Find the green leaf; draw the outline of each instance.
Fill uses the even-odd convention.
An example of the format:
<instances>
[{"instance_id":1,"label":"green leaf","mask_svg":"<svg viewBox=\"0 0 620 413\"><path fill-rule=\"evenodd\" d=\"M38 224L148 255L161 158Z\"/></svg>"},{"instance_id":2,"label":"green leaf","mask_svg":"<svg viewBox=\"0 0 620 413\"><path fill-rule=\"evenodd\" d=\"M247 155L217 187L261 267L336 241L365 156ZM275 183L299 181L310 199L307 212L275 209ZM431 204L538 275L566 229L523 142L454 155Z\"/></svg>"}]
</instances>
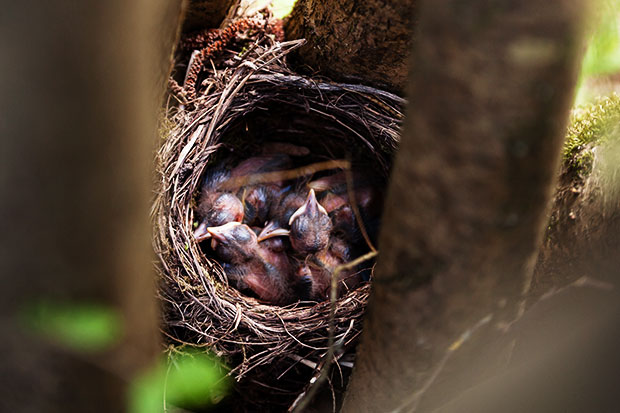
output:
<instances>
[{"instance_id":1,"label":"green leaf","mask_svg":"<svg viewBox=\"0 0 620 413\"><path fill-rule=\"evenodd\" d=\"M292 10L296 0L272 0L272 6L273 4L272 11L275 18L283 18L289 14Z\"/></svg>"},{"instance_id":2,"label":"green leaf","mask_svg":"<svg viewBox=\"0 0 620 413\"><path fill-rule=\"evenodd\" d=\"M596 3L599 7L596 14L596 22L594 25L595 29L589 44L587 52L584 58L582 72L586 76L614 73L620 69L620 33L619 28L620 6L620 1L616 0L600 0Z\"/></svg>"},{"instance_id":3,"label":"green leaf","mask_svg":"<svg viewBox=\"0 0 620 413\"><path fill-rule=\"evenodd\" d=\"M226 395L229 387L229 382L226 378L219 363L212 357L204 353L192 352L176 354L167 360L160 360L158 364L135 380L131 385L129 413L146 413L161 412L172 406L177 406L187 408L208 406L214 404Z\"/></svg>"},{"instance_id":4,"label":"green leaf","mask_svg":"<svg viewBox=\"0 0 620 413\"><path fill-rule=\"evenodd\" d=\"M37 302L29 304L22 312L23 325L31 331L45 336L61 344L82 352L95 352L107 349L119 341L123 333L123 325L121 315L114 309L107 306L89 302L62 302L47 300L42 300Z\"/></svg>"},{"instance_id":5,"label":"green leaf","mask_svg":"<svg viewBox=\"0 0 620 413\"><path fill-rule=\"evenodd\" d=\"M592 8L595 11L590 21L591 33L586 53L582 61L581 70L575 102L577 106L585 104L602 93L596 85L597 78L613 75L620 72L620 0L597 0Z\"/></svg>"}]
</instances>

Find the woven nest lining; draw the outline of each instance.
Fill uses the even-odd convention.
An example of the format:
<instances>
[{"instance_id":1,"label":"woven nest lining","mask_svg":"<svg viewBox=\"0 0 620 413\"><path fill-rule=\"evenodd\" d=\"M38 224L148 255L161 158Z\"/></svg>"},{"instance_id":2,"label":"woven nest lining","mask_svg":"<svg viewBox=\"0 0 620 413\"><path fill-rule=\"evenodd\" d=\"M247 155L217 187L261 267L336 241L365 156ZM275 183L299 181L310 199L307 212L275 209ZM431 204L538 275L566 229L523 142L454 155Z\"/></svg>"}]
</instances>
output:
<instances>
[{"instance_id":1,"label":"woven nest lining","mask_svg":"<svg viewBox=\"0 0 620 413\"><path fill-rule=\"evenodd\" d=\"M404 101L395 95L365 86L331 83L296 75L284 62L286 54L300 45L302 40L280 43L264 33L256 33L242 55L229 50L216 61L215 70L208 71L202 84L206 90L200 98L170 115L175 125L163 142L157 154L157 163L160 176L159 188L153 210L156 232L153 240L159 259L158 269L161 277L160 297L164 302L164 329L173 342L207 346L218 355L226 358L233 367L232 372L238 380L249 376L256 367L268 365L282 371L301 360L318 365L326 352L329 323L333 323L335 338L341 342L345 351L353 346L360 332L362 315L368 298L369 284L350 291L335 302L335 317L330 321L330 302L322 302L311 306L297 304L281 307L261 303L229 286L226 277L218 263L208 258L193 238L195 194L200 187L202 175L206 168L226 156L248 157L258 147L268 141L288 142L309 147L317 156L317 160L347 155L362 163L366 163L386 181L389 172L391 156L397 145Z\"/></svg>"}]
</instances>

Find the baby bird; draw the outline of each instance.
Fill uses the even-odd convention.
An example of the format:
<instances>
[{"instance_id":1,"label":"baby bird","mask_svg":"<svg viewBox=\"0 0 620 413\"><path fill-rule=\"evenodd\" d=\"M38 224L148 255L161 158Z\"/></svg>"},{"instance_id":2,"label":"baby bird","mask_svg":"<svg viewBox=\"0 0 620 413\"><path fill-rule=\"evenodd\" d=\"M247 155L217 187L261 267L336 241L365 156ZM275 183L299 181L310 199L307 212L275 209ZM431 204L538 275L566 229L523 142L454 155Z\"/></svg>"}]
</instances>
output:
<instances>
[{"instance_id":1,"label":"baby bird","mask_svg":"<svg viewBox=\"0 0 620 413\"><path fill-rule=\"evenodd\" d=\"M265 155L261 155L249 158L242 161L231 170L231 178L251 177L251 175L282 170L289 168L291 163L291 160L289 156L285 154L269 154Z\"/></svg>"},{"instance_id":2,"label":"baby bird","mask_svg":"<svg viewBox=\"0 0 620 413\"><path fill-rule=\"evenodd\" d=\"M240 189L238 196L242 201L244 208L244 223L251 225L256 225L260 226L265 224L269 217L270 212L274 203L280 199L284 190L279 186L272 184L257 185Z\"/></svg>"},{"instance_id":3,"label":"baby bird","mask_svg":"<svg viewBox=\"0 0 620 413\"><path fill-rule=\"evenodd\" d=\"M350 261L351 255L348 243L337 237L331 237L328 248L324 249L313 255L308 256L304 262L299 266L295 274L301 283L306 282L309 288L306 292L307 298L311 300L322 301L329 298L332 278L337 267ZM338 288L339 295L345 290L353 289L360 284L361 278L358 272L354 269L343 270L339 273Z\"/></svg>"},{"instance_id":4,"label":"baby bird","mask_svg":"<svg viewBox=\"0 0 620 413\"><path fill-rule=\"evenodd\" d=\"M288 304L294 300L294 296L291 284L289 280L290 266L286 253L269 248L264 244L259 244L256 234L247 225L236 222L230 222L218 227L209 227L208 231L211 235L211 245L217 256L224 262L223 266L227 276L239 290L248 289L253 291L259 299L278 305Z\"/></svg>"},{"instance_id":5,"label":"baby bird","mask_svg":"<svg viewBox=\"0 0 620 413\"><path fill-rule=\"evenodd\" d=\"M264 259L278 269L280 273L284 275L289 285L291 280L292 265L288 254L286 251L287 248L285 240L281 237L275 237L258 243L261 251L259 252Z\"/></svg>"},{"instance_id":6,"label":"baby bird","mask_svg":"<svg viewBox=\"0 0 620 413\"><path fill-rule=\"evenodd\" d=\"M211 237L210 233L207 231L207 227L220 226L233 221L242 221L244 214L244 207L238 197L231 193L219 190L219 186L228 179L228 174L224 171L217 171L216 173L212 173L205 175L204 181L196 210L196 212L200 219L199 224L193 234L195 239L200 242Z\"/></svg>"},{"instance_id":7,"label":"baby bird","mask_svg":"<svg viewBox=\"0 0 620 413\"><path fill-rule=\"evenodd\" d=\"M273 213L274 217L265 227L258 237L261 241L277 236L289 236L290 242L294 250L301 254L311 254L319 251L327 247L332 226L331 221L326 211L317 201L314 190L310 190L305 202L299 194L294 193L287 195ZM288 223L290 230L285 229Z\"/></svg>"},{"instance_id":8,"label":"baby bird","mask_svg":"<svg viewBox=\"0 0 620 413\"><path fill-rule=\"evenodd\" d=\"M295 211L289 219L290 233L290 241L293 248L298 252L304 254L311 254L316 253L324 249L328 246L330 233L332 228L332 222L327 212L324 207L320 205L316 198L314 190L310 189L308 196L304 204Z\"/></svg>"},{"instance_id":9,"label":"baby bird","mask_svg":"<svg viewBox=\"0 0 620 413\"><path fill-rule=\"evenodd\" d=\"M268 217L273 203L280 199L283 189L282 190L283 181L280 179L264 184L251 184L253 175L284 170L290 167L291 161L289 155L279 154L270 154L250 158L242 162L231 171L231 178L236 179L247 178L250 182L250 184L238 189L237 195L242 201L244 208L244 223L251 225L264 225Z\"/></svg>"},{"instance_id":10,"label":"baby bird","mask_svg":"<svg viewBox=\"0 0 620 413\"><path fill-rule=\"evenodd\" d=\"M328 212L332 212L339 207L350 202L348 191L348 184L345 170L340 172L317 179L312 181L307 184L309 188L313 189L318 193L322 193L321 202ZM368 176L353 170L351 174L354 198L361 212L371 215L379 215L381 208L380 202L381 197L377 189L381 184L377 182L377 178ZM326 198L330 196L331 207L326 206Z\"/></svg>"},{"instance_id":11,"label":"baby bird","mask_svg":"<svg viewBox=\"0 0 620 413\"><path fill-rule=\"evenodd\" d=\"M347 192L340 193L329 190L322 194L320 201L332 220L333 228L332 233L340 235L350 242L356 243L362 240L359 224L356 217ZM354 195L357 208L360 213L363 224L370 235L371 239L376 235L381 208L380 203L380 198L374 188L364 186L355 189Z\"/></svg>"},{"instance_id":12,"label":"baby bird","mask_svg":"<svg viewBox=\"0 0 620 413\"><path fill-rule=\"evenodd\" d=\"M267 222L265 226L258 236L259 242L275 237L284 236L289 236L290 231L286 227L290 218L304 203L304 198L296 192L291 192L282 198L278 204L274 203L270 211L271 219Z\"/></svg>"},{"instance_id":13,"label":"baby bird","mask_svg":"<svg viewBox=\"0 0 620 413\"><path fill-rule=\"evenodd\" d=\"M244 160L234 167L227 166L207 171L205 174L196 212L200 219L199 224L194 233L194 238L199 242L209 238L211 234L207 231L208 227L221 226L229 222L242 222L247 209L253 222L255 217L261 218L259 211L269 210L271 198L265 200L266 205L261 209L260 203L264 200L260 191L253 195L252 190L245 205L235 193L242 191L238 185L231 185L235 179L240 179L251 175L287 167L291 159L286 155L262 155Z\"/></svg>"}]
</instances>

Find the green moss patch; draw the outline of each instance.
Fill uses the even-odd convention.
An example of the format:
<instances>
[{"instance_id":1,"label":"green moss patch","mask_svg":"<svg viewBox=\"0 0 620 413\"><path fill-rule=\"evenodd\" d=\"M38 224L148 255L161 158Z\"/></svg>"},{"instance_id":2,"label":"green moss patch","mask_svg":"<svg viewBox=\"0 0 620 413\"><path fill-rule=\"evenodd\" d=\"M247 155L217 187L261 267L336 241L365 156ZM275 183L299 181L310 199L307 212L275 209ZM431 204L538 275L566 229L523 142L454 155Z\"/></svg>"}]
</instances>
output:
<instances>
[{"instance_id":1,"label":"green moss patch","mask_svg":"<svg viewBox=\"0 0 620 413\"><path fill-rule=\"evenodd\" d=\"M593 157L593 149L612 138L620 135L620 96L615 94L610 96L600 98L590 104L575 109L569 126L563 154L564 166L568 172L575 172L582 176L588 175L591 170Z\"/></svg>"}]
</instances>

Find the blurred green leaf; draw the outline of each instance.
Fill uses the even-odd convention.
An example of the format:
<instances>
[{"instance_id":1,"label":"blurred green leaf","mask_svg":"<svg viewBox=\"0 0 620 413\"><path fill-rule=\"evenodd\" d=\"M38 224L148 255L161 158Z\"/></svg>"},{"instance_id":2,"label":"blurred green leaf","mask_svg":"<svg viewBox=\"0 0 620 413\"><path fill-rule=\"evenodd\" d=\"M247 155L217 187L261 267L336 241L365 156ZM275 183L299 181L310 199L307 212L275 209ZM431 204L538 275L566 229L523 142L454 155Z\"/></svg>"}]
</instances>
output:
<instances>
[{"instance_id":1,"label":"blurred green leaf","mask_svg":"<svg viewBox=\"0 0 620 413\"><path fill-rule=\"evenodd\" d=\"M612 73L617 72L620 68L620 32L619 34L620 1L616 0L598 0L599 7L595 15L594 32L588 46L588 50L584 58L582 70L584 75L588 76Z\"/></svg>"},{"instance_id":2,"label":"blurred green leaf","mask_svg":"<svg viewBox=\"0 0 620 413\"><path fill-rule=\"evenodd\" d=\"M172 353L167 360L161 360L158 364L134 381L130 393L130 413L154 413L163 411L171 406L179 406L187 408L208 406L216 403L227 394L229 382L225 376L219 363L212 357L204 353L194 352L188 353Z\"/></svg>"},{"instance_id":3,"label":"blurred green leaf","mask_svg":"<svg viewBox=\"0 0 620 413\"><path fill-rule=\"evenodd\" d=\"M279 18L283 18L291 12L296 0L272 0L272 6L273 4L272 10L274 17Z\"/></svg>"},{"instance_id":4,"label":"blurred green leaf","mask_svg":"<svg viewBox=\"0 0 620 413\"><path fill-rule=\"evenodd\" d=\"M65 302L58 302L47 300L42 300L28 305L22 313L23 325L31 331L45 336L55 341L79 351L94 352L106 349L118 342L123 335L123 325L121 315L113 308L93 303Z\"/></svg>"},{"instance_id":5,"label":"blurred green leaf","mask_svg":"<svg viewBox=\"0 0 620 413\"><path fill-rule=\"evenodd\" d=\"M597 95L596 89L590 90L591 86L588 80L600 76L611 75L620 72L620 0L595 0L594 12L590 24L592 30L586 53L582 62L581 73L578 85L578 91L576 97L576 105L582 105Z\"/></svg>"}]
</instances>

